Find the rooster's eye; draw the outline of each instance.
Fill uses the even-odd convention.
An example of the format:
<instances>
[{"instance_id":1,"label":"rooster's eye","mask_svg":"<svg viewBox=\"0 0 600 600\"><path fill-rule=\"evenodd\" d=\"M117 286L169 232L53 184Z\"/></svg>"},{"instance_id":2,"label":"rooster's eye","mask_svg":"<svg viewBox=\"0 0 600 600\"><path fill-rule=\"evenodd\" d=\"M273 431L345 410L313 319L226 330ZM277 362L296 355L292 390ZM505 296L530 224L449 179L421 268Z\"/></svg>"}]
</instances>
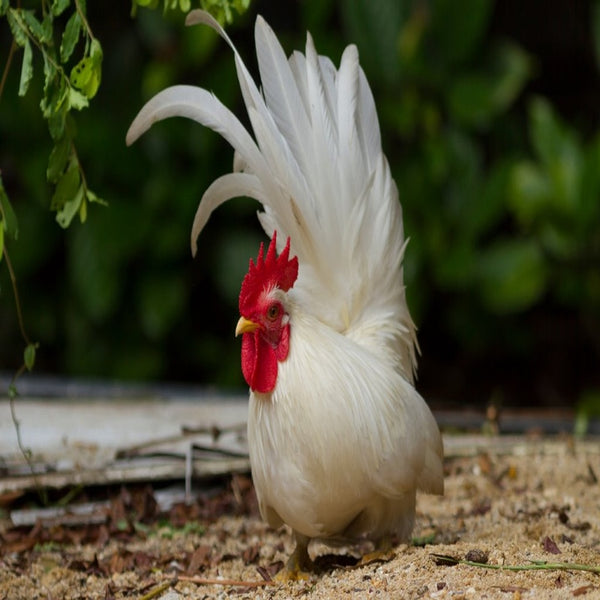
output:
<instances>
[{"instance_id":1,"label":"rooster's eye","mask_svg":"<svg viewBox=\"0 0 600 600\"><path fill-rule=\"evenodd\" d=\"M278 317L280 313L280 309L279 305L275 304L271 306L270 306L267 312L267 318L272 321L276 320Z\"/></svg>"}]
</instances>

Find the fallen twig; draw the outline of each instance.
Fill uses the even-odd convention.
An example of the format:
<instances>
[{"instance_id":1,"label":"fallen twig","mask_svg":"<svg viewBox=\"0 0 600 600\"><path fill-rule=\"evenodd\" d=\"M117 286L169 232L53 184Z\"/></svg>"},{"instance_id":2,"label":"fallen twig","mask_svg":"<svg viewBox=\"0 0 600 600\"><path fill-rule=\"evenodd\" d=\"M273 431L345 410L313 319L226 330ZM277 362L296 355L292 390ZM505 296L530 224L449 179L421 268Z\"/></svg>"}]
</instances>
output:
<instances>
[{"instance_id":1,"label":"fallen twig","mask_svg":"<svg viewBox=\"0 0 600 600\"><path fill-rule=\"evenodd\" d=\"M139 600L150 600L154 598L166 590L170 587L175 583L176 583L176 579L170 577L170 580L162 583L153 588L148 592L139 598Z\"/></svg>"},{"instance_id":2,"label":"fallen twig","mask_svg":"<svg viewBox=\"0 0 600 600\"><path fill-rule=\"evenodd\" d=\"M262 587L275 584L277 582L271 581L247 581L228 579L205 578L197 576L176 575L176 581L182 581L194 583L201 585L219 585L241 587Z\"/></svg>"},{"instance_id":3,"label":"fallen twig","mask_svg":"<svg viewBox=\"0 0 600 600\"><path fill-rule=\"evenodd\" d=\"M589 565L578 563L537 561L533 561L529 564L523 565L501 565L477 562L460 559L449 555L437 554L434 553L430 555L436 560L437 564L450 566L460 564L476 567L500 570L515 571L538 570L585 571L600 574L600 566Z\"/></svg>"}]
</instances>

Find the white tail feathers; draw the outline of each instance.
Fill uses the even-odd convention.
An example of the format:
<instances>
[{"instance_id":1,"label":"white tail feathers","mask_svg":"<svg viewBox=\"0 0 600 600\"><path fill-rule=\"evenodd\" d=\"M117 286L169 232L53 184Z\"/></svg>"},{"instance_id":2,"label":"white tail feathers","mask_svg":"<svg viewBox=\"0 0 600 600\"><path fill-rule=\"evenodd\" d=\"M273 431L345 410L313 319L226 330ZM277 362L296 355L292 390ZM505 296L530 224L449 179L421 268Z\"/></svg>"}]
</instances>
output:
<instances>
[{"instance_id":1,"label":"white tail feathers","mask_svg":"<svg viewBox=\"0 0 600 600\"><path fill-rule=\"evenodd\" d=\"M189 117L221 134L235 149L234 172L220 177L204 192L192 228L192 247L213 210L228 199L242 195L257 199L265 208L258 218L269 236L277 229L281 245L290 236L292 252L298 256L301 271L293 292L312 314L338 331L364 339L364 343L396 361L405 378L412 381L415 358L415 329L406 304L401 265L405 244L400 203L386 158L382 153L379 126L372 94L360 65L356 46L347 46L337 71L330 59L317 54L312 38L307 34L305 55L295 51L288 60L270 26L259 16L256 21L255 42L262 87L262 94L223 28L207 13L197 10L189 13L186 24L204 23L217 31L233 49L239 83L253 130L254 139L231 112L207 90L189 86L175 86L162 91L144 106L126 134L130 145L156 121L173 116Z\"/></svg>"}]
</instances>

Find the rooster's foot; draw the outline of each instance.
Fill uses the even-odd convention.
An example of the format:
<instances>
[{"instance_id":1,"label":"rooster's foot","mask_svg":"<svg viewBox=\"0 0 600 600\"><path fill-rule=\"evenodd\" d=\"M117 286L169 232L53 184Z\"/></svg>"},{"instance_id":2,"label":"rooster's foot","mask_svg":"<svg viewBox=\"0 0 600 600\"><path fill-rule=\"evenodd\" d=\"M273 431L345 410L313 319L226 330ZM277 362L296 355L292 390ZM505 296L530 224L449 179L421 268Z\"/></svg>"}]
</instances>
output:
<instances>
[{"instance_id":1,"label":"rooster's foot","mask_svg":"<svg viewBox=\"0 0 600 600\"><path fill-rule=\"evenodd\" d=\"M310 579L310 573L314 568L314 564L308 554L308 546L309 538L295 532L296 546L293 552L289 558L284 568L274 577L275 581L282 583L293 581L306 581Z\"/></svg>"},{"instance_id":2,"label":"rooster's foot","mask_svg":"<svg viewBox=\"0 0 600 600\"><path fill-rule=\"evenodd\" d=\"M363 555L356 566L359 567L367 565L376 562L386 562L391 561L395 554L393 550L390 538L386 536L378 541L374 550Z\"/></svg>"}]
</instances>

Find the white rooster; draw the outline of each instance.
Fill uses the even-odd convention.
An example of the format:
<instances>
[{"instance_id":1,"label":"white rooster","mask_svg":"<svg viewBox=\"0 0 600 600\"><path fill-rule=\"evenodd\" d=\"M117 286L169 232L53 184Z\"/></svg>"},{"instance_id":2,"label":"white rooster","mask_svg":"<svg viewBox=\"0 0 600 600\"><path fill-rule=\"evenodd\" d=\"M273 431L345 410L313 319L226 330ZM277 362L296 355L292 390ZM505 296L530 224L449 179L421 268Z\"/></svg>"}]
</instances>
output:
<instances>
[{"instance_id":1,"label":"white rooster","mask_svg":"<svg viewBox=\"0 0 600 600\"><path fill-rule=\"evenodd\" d=\"M405 247L401 206L381 145L379 125L373 99L354 45L346 47L338 70L329 58L317 55L311 36L307 34L306 53L294 52L288 60L272 30L260 16L256 19L255 38L262 90L258 88L226 33L208 13L196 10L188 15L187 24L205 23L217 31L233 48L239 82L254 134L254 139L235 116L210 92L193 86L174 86L159 93L142 108L126 136L130 145L156 121L173 116L186 116L220 133L235 149L233 172L217 179L204 193L193 224L191 240L194 253L197 237L214 209L231 197L246 196L257 199L265 210L257 215L271 242L266 257L262 245L255 265L252 260L240 292L240 314L236 334L242 333L242 371L250 387L248 438L252 472L262 516L274 527L287 523L295 533L296 545L284 575L293 579L312 567L307 548L311 539L367 538L383 549L393 534L405 540L413 529L416 490L443 494L442 443L438 427L428 407L414 387L416 331L406 303L402 264Z\"/></svg>"}]
</instances>

